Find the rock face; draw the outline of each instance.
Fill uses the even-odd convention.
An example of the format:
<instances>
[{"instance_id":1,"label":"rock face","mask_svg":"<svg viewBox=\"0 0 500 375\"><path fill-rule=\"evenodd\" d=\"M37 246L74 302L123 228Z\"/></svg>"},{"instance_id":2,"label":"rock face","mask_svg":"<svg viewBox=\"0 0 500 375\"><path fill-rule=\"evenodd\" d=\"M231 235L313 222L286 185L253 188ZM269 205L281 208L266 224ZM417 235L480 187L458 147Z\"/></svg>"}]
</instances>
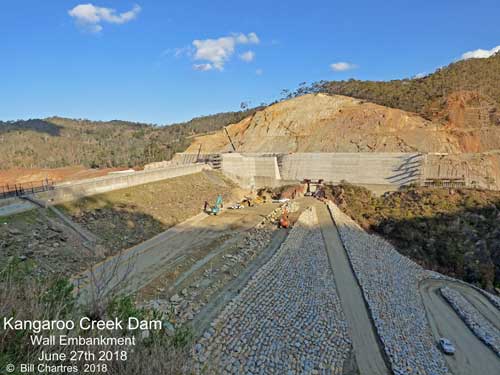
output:
<instances>
[{"instance_id":1,"label":"rock face","mask_svg":"<svg viewBox=\"0 0 500 375\"><path fill-rule=\"evenodd\" d=\"M416 114L344 96L320 94L309 94L275 104L255 113L238 123L226 127L227 133L223 130L213 134L197 137L185 152L187 156L234 151L233 146L238 153L348 153L394 153L398 152L413 153L429 153L429 167L424 175L434 179L464 179L467 186L494 189L500 189L500 116L492 103L477 93L464 91L448 96L444 109L436 112L430 121Z\"/></svg>"},{"instance_id":2,"label":"rock face","mask_svg":"<svg viewBox=\"0 0 500 375\"><path fill-rule=\"evenodd\" d=\"M475 91L464 91L455 92L449 95L446 99L443 109L435 114L434 118L445 123L447 131L457 139L460 145L460 151L474 153L500 149L500 114L497 108L497 104L490 98Z\"/></svg>"},{"instance_id":3,"label":"rock face","mask_svg":"<svg viewBox=\"0 0 500 375\"><path fill-rule=\"evenodd\" d=\"M446 152L450 153L473 152L486 152L500 149L500 117L496 112L495 106L477 93L464 91L455 93L448 97L444 109L433 116L434 121L427 120L416 114L375 104L344 96L319 94L311 94L284 101L268 107L260 111L236 124L228 126L227 130L238 152L415 152ZM200 145L203 153L231 151L232 147L224 130L214 134L197 137L186 153L197 153Z\"/></svg>"},{"instance_id":4,"label":"rock face","mask_svg":"<svg viewBox=\"0 0 500 375\"><path fill-rule=\"evenodd\" d=\"M228 126L227 130L238 152L411 152L415 151L428 152L461 152L461 141L447 130L444 124L429 121L415 114L396 109L386 107L344 96L319 94L310 94L275 104L260 111L236 124ZM198 137L186 152L198 152L200 144L202 152L207 153L233 150L227 137L222 131L215 134Z\"/></svg>"}]
</instances>

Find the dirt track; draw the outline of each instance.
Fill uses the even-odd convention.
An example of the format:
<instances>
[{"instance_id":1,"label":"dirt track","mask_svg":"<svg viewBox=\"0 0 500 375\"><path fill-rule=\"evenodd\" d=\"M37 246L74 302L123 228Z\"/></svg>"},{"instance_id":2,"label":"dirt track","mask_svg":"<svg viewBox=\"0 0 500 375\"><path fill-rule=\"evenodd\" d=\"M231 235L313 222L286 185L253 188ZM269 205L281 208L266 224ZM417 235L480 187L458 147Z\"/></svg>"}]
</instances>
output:
<instances>
[{"instance_id":1,"label":"dirt track","mask_svg":"<svg viewBox=\"0 0 500 375\"><path fill-rule=\"evenodd\" d=\"M337 287L337 291L341 300L343 309L349 324L351 337L355 353L356 361L361 374L380 375L390 374L390 372L386 365L382 351L363 298L362 293L352 270L347 256L335 225L325 205L317 203L315 203L319 222L325 243L331 267L332 267Z\"/></svg>"},{"instance_id":2,"label":"dirt track","mask_svg":"<svg viewBox=\"0 0 500 375\"><path fill-rule=\"evenodd\" d=\"M43 180L48 179L54 182L73 181L103 176L107 175L108 173L128 169L126 168L113 168L91 169L81 166L70 166L72 167L54 168L17 168L2 170L0 170L0 185L27 184L31 182L40 182Z\"/></svg>"},{"instance_id":3,"label":"dirt track","mask_svg":"<svg viewBox=\"0 0 500 375\"><path fill-rule=\"evenodd\" d=\"M173 267L184 258L204 248L217 247L222 242L234 236L257 225L266 216L279 206L270 203L255 207L238 210L226 210L217 216L212 216L202 213L164 232L157 236L95 266L93 270L89 270L75 280L75 284L80 288L80 301L89 301L91 293L96 293L101 296L115 289L128 293L136 291L148 284ZM95 280L96 289L90 287L90 280Z\"/></svg>"},{"instance_id":4,"label":"dirt track","mask_svg":"<svg viewBox=\"0 0 500 375\"><path fill-rule=\"evenodd\" d=\"M500 321L500 313L478 292L473 289L457 283L453 282L434 280L426 280L421 285L420 290L425 305L431 328L436 338L445 337L451 340L457 349L455 356L446 356L447 364L454 375L489 374L494 374L498 373L500 366L500 360L491 349L478 339L443 298L440 294L439 289L445 286L459 290L464 296L468 300L486 317L497 317L495 324L498 325Z\"/></svg>"}]
</instances>

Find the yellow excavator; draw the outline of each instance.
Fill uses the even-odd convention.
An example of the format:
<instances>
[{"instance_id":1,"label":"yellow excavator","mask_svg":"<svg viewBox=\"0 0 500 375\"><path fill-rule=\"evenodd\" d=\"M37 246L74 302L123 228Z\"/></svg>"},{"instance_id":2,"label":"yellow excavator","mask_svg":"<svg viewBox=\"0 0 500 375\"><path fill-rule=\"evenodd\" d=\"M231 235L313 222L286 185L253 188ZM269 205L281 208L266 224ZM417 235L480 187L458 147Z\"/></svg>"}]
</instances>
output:
<instances>
[{"instance_id":1,"label":"yellow excavator","mask_svg":"<svg viewBox=\"0 0 500 375\"><path fill-rule=\"evenodd\" d=\"M254 207L255 205L259 205L265 203L265 199L260 196L258 196L254 198L250 197L246 197L241 201L241 205L250 207Z\"/></svg>"}]
</instances>

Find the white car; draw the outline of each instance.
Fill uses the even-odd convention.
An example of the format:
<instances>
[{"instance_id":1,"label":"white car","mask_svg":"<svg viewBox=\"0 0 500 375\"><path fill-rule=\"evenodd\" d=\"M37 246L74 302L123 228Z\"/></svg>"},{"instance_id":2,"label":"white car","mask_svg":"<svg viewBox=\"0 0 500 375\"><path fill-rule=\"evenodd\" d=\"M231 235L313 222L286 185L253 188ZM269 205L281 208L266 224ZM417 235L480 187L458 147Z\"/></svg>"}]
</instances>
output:
<instances>
[{"instance_id":1,"label":"white car","mask_svg":"<svg viewBox=\"0 0 500 375\"><path fill-rule=\"evenodd\" d=\"M454 355L455 353L455 348L451 342L451 341L445 338L440 338L438 342L439 342L439 346L444 353L450 355Z\"/></svg>"}]
</instances>

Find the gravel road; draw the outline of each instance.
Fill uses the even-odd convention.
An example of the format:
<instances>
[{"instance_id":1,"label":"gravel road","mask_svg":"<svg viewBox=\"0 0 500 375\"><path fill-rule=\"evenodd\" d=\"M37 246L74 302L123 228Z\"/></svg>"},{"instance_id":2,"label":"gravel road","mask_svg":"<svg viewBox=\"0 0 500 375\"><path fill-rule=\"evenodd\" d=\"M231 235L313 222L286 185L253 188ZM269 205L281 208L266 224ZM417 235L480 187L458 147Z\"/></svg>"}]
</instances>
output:
<instances>
[{"instance_id":1,"label":"gravel road","mask_svg":"<svg viewBox=\"0 0 500 375\"><path fill-rule=\"evenodd\" d=\"M335 225L327 208L324 204L316 204L316 208L321 229L326 246L330 264L333 270L339 296L350 328L352 341L356 359L359 370L362 375L368 375L389 374L390 372L386 365L380 345L367 308L364 301L361 290L351 268L348 258Z\"/></svg>"},{"instance_id":2,"label":"gravel road","mask_svg":"<svg viewBox=\"0 0 500 375\"><path fill-rule=\"evenodd\" d=\"M426 280L421 283L420 290L428 316L432 331L436 339L440 337L445 337L451 340L456 348L456 354L453 356L446 356L447 364L454 375L489 374L498 374L500 371L500 360L493 351L477 338L440 294L439 289L446 286L456 288L456 283L447 281L435 280ZM472 288L461 286L460 291L469 300L472 298L480 298Z\"/></svg>"},{"instance_id":3,"label":"gravel road","mask_svg":"<svg viewBox=\"0 0 500 375\"><path fill-rule=\"evenodd\" d=\"M498 329L500 329L500 310L495 307L484 295L475 289L462 283L458 282L451 281L445 280L430 280L426 282L435 285L440 285L440 287L446 286L455 290L461 293L464 298L470 303L492 324Z\"/></svg>"}]
</instances>

